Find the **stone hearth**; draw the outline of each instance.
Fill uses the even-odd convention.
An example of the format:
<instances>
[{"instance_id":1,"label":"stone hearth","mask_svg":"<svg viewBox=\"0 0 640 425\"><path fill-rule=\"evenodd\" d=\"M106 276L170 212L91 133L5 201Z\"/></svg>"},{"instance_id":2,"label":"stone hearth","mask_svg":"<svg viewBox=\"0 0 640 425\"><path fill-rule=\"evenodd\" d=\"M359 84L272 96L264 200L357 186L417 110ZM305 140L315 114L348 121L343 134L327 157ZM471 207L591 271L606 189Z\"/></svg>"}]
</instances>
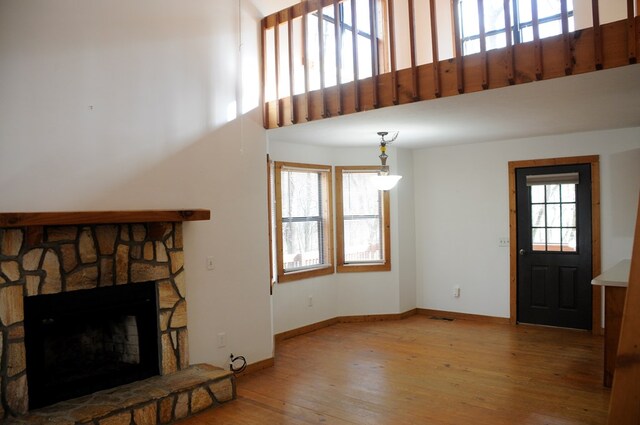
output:
<instances>
[{"instance_id":1,"label":"stone hearth","mask_svg":"<svg viewBox=\"0 0 640 425\"><path fill-rule=\"evenodd\" d=\"M235 398L235 379L232 373L209 365L199 364L169 375L153 377L109 390L100 391L88 396L62 402L30 412L17 418L8 419L5 425L132 425L144 425L167 424L231 400Z\"/></svg>"},{"instance_id":2,"label":"stone hearth","mask_svg":"<svg viewBox=\"0 0 640 425\"><path fill-rule=\"evenodd\" d=\"M121 285L131 285L151 281L155 282L158 297L159 355L160 377L150 378L152 383L162 379L191 381L193 374L211 367L205 365L189 369L182 225L181 221L115 222L106 221L75 225L33 225L0 227L0 419L32 417L33 412L29 412L24 317L24 297L58 293ZM226 401L228 397L216 395L214 389L208 387L212 378L193 385L182 386L164 395L153 389L145 405L126 405L132 419L153 404L158 419L183 417L184 407L177 408L188 399L190 403L207 393L212 403ZM100 393L122 394L138 382L113 390L106 390ZM71 402L62 402L48 408L63 409ZM188 411L197 411L203 403L197 402ZM167 417L167 403L171 404L173 413ZM190 370L184 379L179 376ZM121 405L118 410L126 416ZM137 423L157 423L145 421L140 422L133 420ZM122 423L109 421L104 423Z\"/></svg>"}]
</instances>

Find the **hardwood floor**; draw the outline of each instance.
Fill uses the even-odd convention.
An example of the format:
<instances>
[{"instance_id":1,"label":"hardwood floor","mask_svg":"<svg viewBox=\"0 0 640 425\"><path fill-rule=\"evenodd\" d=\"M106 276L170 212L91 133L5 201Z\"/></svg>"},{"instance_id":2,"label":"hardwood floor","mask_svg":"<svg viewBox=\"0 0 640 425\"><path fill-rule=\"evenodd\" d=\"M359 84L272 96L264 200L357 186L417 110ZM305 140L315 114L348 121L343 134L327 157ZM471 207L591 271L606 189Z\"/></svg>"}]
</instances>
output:
<instances>
[{"instance_id":1,"label":"hardwood floor","mask_svg":"<svg viewBox=\"0 0 640 425\"><path fill-rule=\"evenodd\" d=\"M418 314L404 320L385 322L339 324L278 343L274 367L238 379L238 399L219 408L182 421L180 425L211 424L340 424L527 425L605 424L610 393L602 384L603 339L585 332L521 325L515 326L460 320L451 321L435 320Z\"/></svg>"}]
</instances>

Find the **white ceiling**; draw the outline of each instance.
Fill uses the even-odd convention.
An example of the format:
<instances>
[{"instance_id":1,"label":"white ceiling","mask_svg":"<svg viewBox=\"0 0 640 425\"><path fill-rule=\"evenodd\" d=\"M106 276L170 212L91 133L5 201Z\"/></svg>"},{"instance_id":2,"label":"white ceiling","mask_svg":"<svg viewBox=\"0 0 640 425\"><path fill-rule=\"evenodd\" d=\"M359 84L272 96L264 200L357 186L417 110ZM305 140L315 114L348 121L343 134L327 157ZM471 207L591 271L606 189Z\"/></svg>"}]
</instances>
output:
<instances>
[{"instance_id":1,"label":"white ceiling","mask_svg":"<svg viewBox=\"0 0 640 425\"><path fill-rule=\"evenodd\" d=\"M640 127L640 64L612 69L472 93L384 108L269 130L268 139L294 143L349 147L367 146L378 142L377 131L399 131L399 136L394 145L399 148L417 148L441 145L463 144L597 130L631 127Z\"/></svg>"}]
</instances>

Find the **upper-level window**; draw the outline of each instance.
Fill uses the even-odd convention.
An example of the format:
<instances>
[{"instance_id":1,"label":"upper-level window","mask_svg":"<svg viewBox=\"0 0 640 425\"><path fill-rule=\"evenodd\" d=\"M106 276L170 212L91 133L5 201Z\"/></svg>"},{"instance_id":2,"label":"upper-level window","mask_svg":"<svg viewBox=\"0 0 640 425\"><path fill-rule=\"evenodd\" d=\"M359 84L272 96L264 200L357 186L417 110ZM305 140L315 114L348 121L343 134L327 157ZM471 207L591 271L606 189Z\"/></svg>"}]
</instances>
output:
<instances>
[{"instance_id":1,"label":"upper-level window","mask_svg":"<svg viewBox=\"0 0 640 425\"><path fill-rule=\"evenodd\" d=\"M337 264L338 272L380 271L390 270L389 201L389 191L378 191L373 184L372 178L377 175L379 167L355 166L351 167L336 167Z\"/></svg>"},{"instance_id":2,"label":"upper-level window","mask_svg":"<svg viewBox=\"0 0 640 425\"><path fill-rule=\"evenodd\" d=\"M276 240L277 247L276 252L278 281L283 282L321 275L333 273L333 248L331 170L330 166L276 162L274 172Z\"/></svg>"},{"instance_id":3,"label":"upper-level window","mask_svg":"<svg viewBox=\"0 0 640 425\"><path fill-rule=\"evenodd\" d=\"M479 4L483 5L485 37L487 50L506 47L504 0L485 0L481 3L477 0L458 0L462 46L464 55L480 52L480 45ZM562 33L562 19L561 0L509 0L509 11L511 19L511 31L513 43L521 43L533 41L533 11L532 2L537 1L537 8L539 28L539 37L543 38L557 35ZM567 0L567 11L569 31L574 31L574 9L572 0Z\"/></svg>"}]
</instances>

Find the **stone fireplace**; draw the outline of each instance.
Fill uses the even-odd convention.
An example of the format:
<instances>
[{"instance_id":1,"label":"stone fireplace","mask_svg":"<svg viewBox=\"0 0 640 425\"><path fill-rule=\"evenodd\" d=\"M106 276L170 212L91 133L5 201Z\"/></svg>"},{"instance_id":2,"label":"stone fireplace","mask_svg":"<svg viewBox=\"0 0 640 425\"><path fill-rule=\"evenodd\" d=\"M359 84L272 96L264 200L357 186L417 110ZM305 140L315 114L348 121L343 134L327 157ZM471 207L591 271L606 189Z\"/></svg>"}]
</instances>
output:
<instances>
[{"instance_id":1,"label":"stone fireplace","mask_svg":"<svg viewBox=\"0 0 640 425\"><path fill-rule=\"evenodd\" d=\"M129 301L133 295L124 295L119 288L151 288L154 315L151 326L157 328L153 338L158 349L150 356L156 359L153 369L155 374L165 375L188 368L187 325L183 260L182 223L178 221L125 222L121 216L116 223L93 219L87 224L4 226L0 223L0 421L3 417L24 415L30 409L29 390L33 357L47 356L64 344L80 344L77 339L87 338L95 332L95 328L113 328L111 337L100 336L100 344L113 345L135 339L141 330L134 326L136 314L125 309L115 312L112 324L83 324L79 316L72 320L62 320L62 311L41 315L34 321L42 326L50 325L49 321L64 324L56 327L56 332L68 331L70 335L37 353L27 352L25 340L30 340L33 324L25 323L25 310L41 310L38 299L56 296L52 304L66 303L85 310L100 308L90 303L108 297ZM139 364L142 353L138 348L122 347L93 354L97 341L88 344L83 356L119 356L119 363ZM61 296L70 292L81 296L63 302ZM45 392L55 391L54 387L44 385ZM92 302L89 295L92 291L98 291ZM144 293L142 300L150 299L149 293ZM62 363L68 364L69 360L62 355ZM35 406L43 404L38 399ZM72 396L78 395L71 389Z\"/></svg>"}]
</instances>

